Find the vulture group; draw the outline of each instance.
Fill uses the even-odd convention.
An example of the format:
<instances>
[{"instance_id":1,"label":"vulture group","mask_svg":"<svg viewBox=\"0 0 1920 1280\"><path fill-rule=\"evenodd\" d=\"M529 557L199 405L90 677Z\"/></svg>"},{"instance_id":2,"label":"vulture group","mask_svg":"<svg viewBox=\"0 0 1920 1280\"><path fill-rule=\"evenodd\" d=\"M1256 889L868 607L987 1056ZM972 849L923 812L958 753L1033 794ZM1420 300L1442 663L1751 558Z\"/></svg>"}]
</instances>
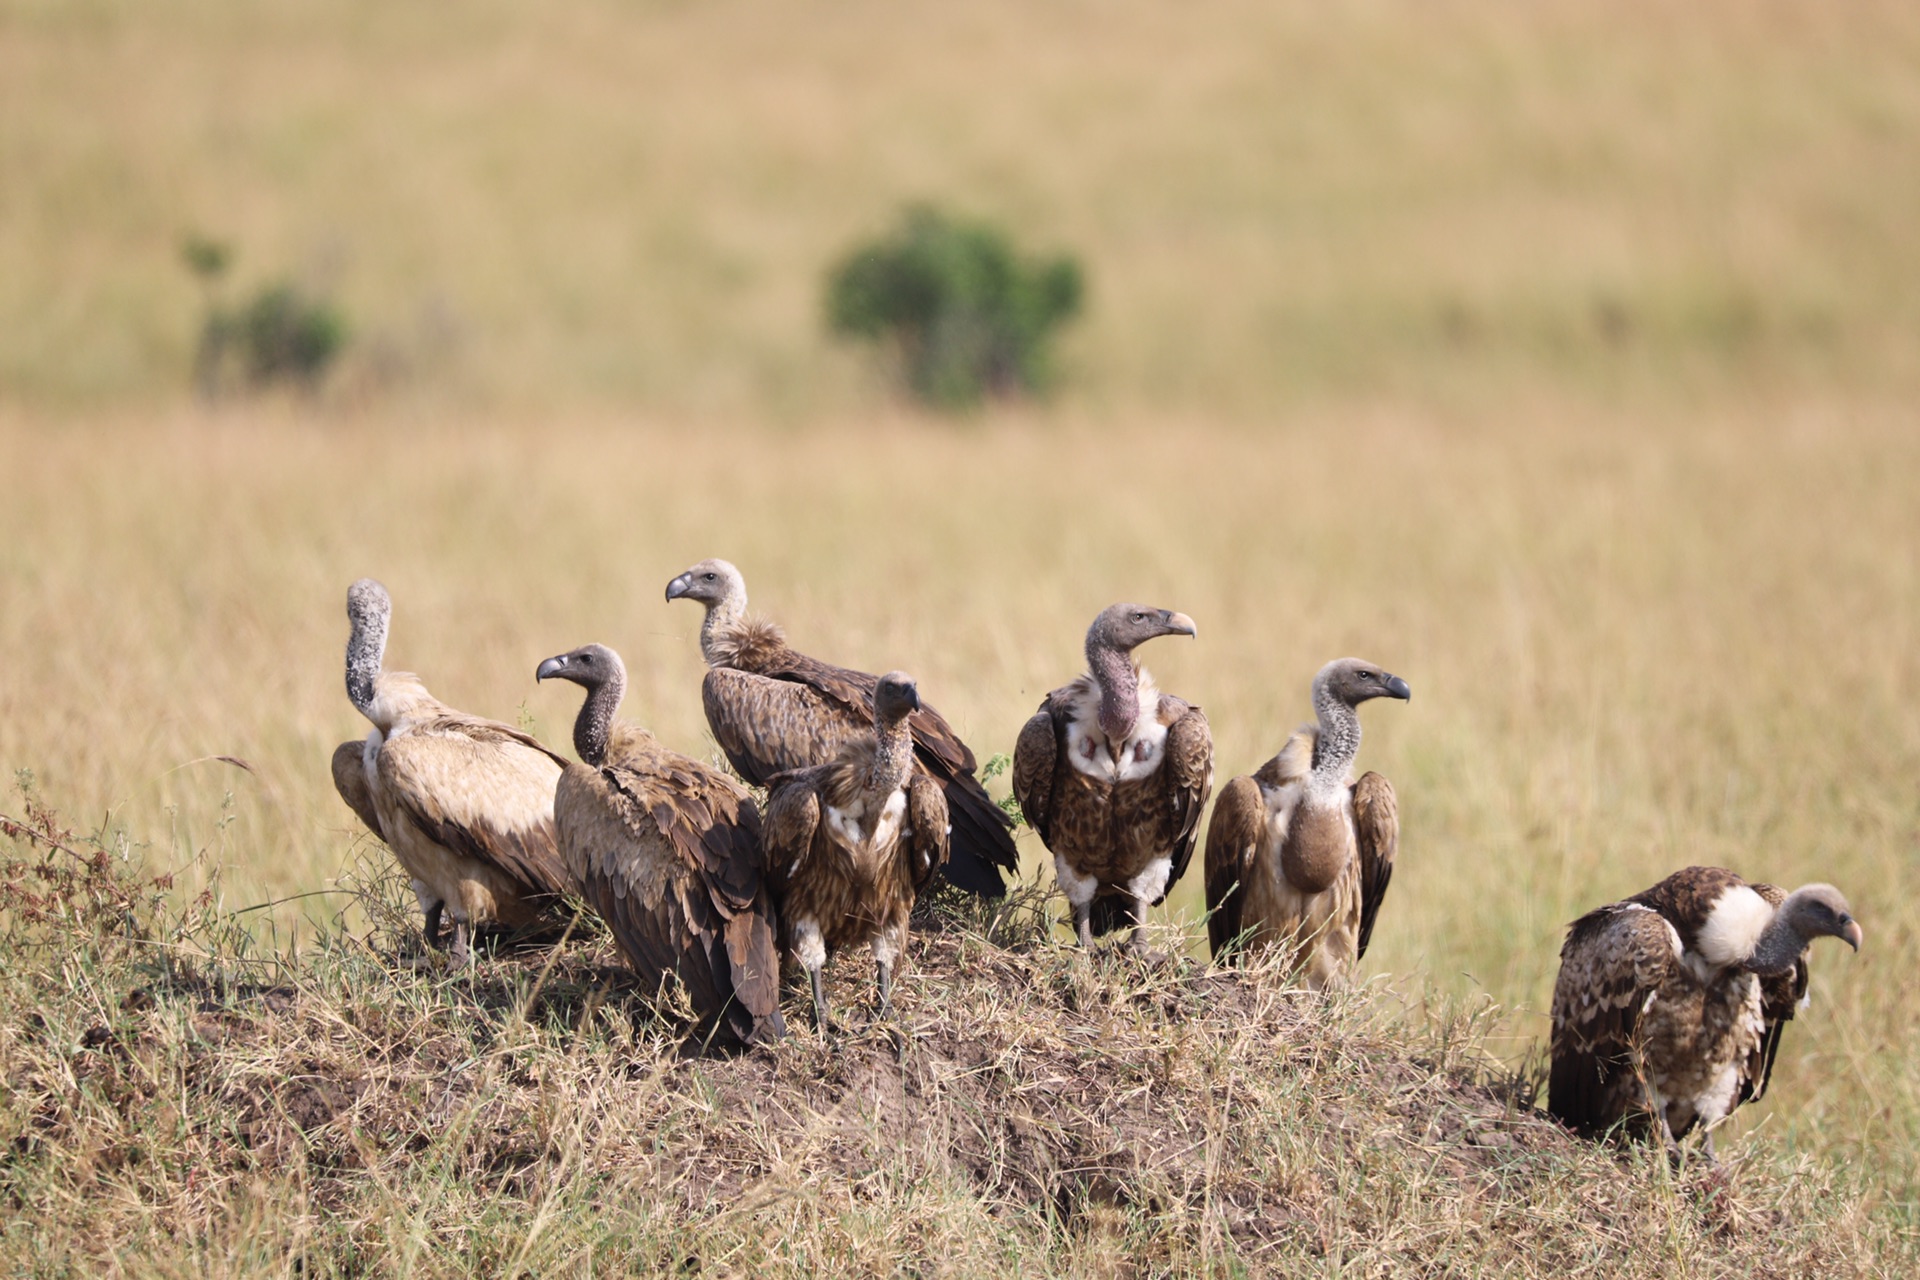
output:
<instances>
[{"instance_id":1,"label":"vulture group","mask_svg":"<svg viewBox=\"0 0 1920 1280\"><path fill-rule=\"evenodd\" d=\"M902 670L877 676L798 653L775 623L748 614L744 576L726 560L706 559L671 579L665 598L701 603L702 705L714 739L737 778L618 719L628 672L614 649L594 643L540 661L534 677L581 686L571 761L511 725L456 711L431 696L416 675L384 669L392 602L382 584L365 577L348 589L347 695L372 730L335 748L331 769L340 796L411 877L430 947L450 947L455 968L471 966L479 927L514 930L579 909L601 915L643 989L702 1044L745 1051L783 1038L782 971L806 977L815 1029L830 1031L825 968L834 953L865 947L874 962L876 1016L889 1019L916 902L940 880L979 898L1000 898L1021 868L1012 819L982 786L975 753ZM1864 933L1839 889L1816 882L1789 892L1714 867L1690 867L1635 895L1591 911L1568 926L1552 1001L1548 1113L1579 1135L1645 1135L1679 1158L1679 1139L1696 1130L1711 1161L1714 1127L1767 1088L1785 1024L1805 1002L1812 940L1827 935L1859 949ZM1079 947L1126 928L1125 952L1147 956L1147 919L1191 863L1213 788L1213 740L1201 708L1160 688L1135 655L1150 639L1198 634L1188 615L1124 602L1101 610L1084 635L1085 671L1047 694L1014 739L1011 783L1021 814L1049 853ZM1350 983L1371 942L1399 849L1396 789L1377 771L1356 774L1363 702L1411 699L1409 682L1369 660L1345 657L1322 666L1310 685L1313 721L1291 732L1276 755L1225 785L1206 826L1203 890L1210 951L1221 966L1272 958L1247 970L1317 992Z\"/></svg>"}]
</instances>

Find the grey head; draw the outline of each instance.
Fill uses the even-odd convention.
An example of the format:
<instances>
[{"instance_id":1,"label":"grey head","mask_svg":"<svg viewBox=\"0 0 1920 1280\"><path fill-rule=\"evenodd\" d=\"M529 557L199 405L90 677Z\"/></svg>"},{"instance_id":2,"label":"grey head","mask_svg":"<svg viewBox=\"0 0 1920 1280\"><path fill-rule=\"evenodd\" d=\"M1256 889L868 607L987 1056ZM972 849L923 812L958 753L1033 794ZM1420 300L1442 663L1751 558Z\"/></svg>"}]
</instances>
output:
<instances>
[{"instance_id":1,"label":"grey head","mask_svg":"<svg viewBox=\"0 0 1920 1280\"><path fill-rule=\"evenodd\" d=\"M1170 635L1197 636L1194 621L1184 613L1131 603L1116 603L1103 610L1096 618L1087 632L1086 647L1090 656L1099 651L1126 653L1150 639Z\"/></svg>"},{"instance_id":2,"label":"grey head","mask_svg":"<svg viewBox=\"0 0 1920 1280\"><path fill-rule=\"evenodd\" d=\"M880 677L876 688L874 705L876 722L884 725L894 723L922 707L914 677L897 670Z\"/></svg>"},{"instance_id":3,"label":"grey head","mask_svg":"<svg viewBox=\"0 0 1920 1280\"><path fill-rule=\"evenodd\" d=\"M623 697L626 680L624 665L616 652L604 645L590 644L540 662L536 672L536 681L559 678L581 685L588 691L576 719L573 734L575 749L583 762L596 768L605 762L613 717Z\"/></svg>"},{"instance_id":4,"label":"grey head","mask_svg":"<svg viewBox=\"0 0 1920 1280\"><path fill-rule=\"evenodd\" d=\"M617 652L603 645L588 644L567 653L548 658L540 663L536 671L536 681L559 678L581 685L591 691L610 684L625 687L625 667Z\"/></svg>"},{"instance_id":5,"label":"grey head","mask_svg":"<svg viewBox=\"0 0 1920 1280\"><path fill-rule=\"evenodd\" d=\"M1783 971L1806 950L1815 937L1830 936L1846 941L1856 953L1864 941L1863 931L1843 894L1834 886L1824 883L1813 883L1797 889L1787 896L1776 911L1773 921L1763 933L1749 964L1754 971L1763 973Z\"/></svg>"},{"instance_id":6,"label":"grey head","mask_svg":"<svg viewBox=\"0 0 1920 1280\"><path fill-rule=\"evenodd\" d=\"M1349 707L1382 696L1410 701L1411 691L1406 681L1385 671L1380 665L1356 658L1343 658L1329 663L1317 674L1313 686L1314 699L1317 705L1324 694Z\"/></svg>"},{"instance_id":7,"label":"grey head","mask_svg":"<svg viewBox=\"0 0 1920 1280\"><path fill-rule=\"evenodd\" d=\"M347 612L351 628L346 650L346 689L353 704L365 714L373 700L375 681L382 669L391 611L390 596L382 584L373 578L360 578L351 585L347 594Z\"/></svg>"},{"instance_id":8,"label":"grey head","mask_svg":"<svg viewBox=\"0 0 1920 1280\"><path fill-rule=\"evenodd\" d=\"M665 589L668 602L684 598L699 601L709 609L727 604L737 611L744 610L747 598L743 575L734 565L724 559L706 559L692 566L671 580Z\"/></svg>"}]
</instances>

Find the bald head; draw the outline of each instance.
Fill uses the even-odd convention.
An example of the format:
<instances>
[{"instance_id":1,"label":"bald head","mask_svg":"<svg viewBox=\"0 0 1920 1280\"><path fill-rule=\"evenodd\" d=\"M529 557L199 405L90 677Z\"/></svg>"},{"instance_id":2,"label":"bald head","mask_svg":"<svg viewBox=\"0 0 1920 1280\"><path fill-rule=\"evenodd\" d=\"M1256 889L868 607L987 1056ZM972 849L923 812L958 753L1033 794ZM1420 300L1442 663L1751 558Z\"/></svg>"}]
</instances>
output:
<instances>
[{"instance_id":1,"label":"bald head","mask_svg":"<svg viewBox=\"0 0 1920 1280\"><path fill-rule=\"evenodd\" d=\"M1329 663L1317 674L1313 686L1315 701L1326 695L1349 707L1374 698L1383 697L1410 700L1411 692L1406 681L1388 673L1378 664L1356 658L1343 658Z\"/></svg>"},{"instance_id":2,"label":"bald head","mask_svg":"<svg viewBox=\"0 0 1920 1280\"><path fill-rule=\"evenodd\" d=\"M879 678L875 693L875 714L877 722L892 723L922 708L915 679L907 673L895 670Z\"/></svg>"},{"instance_id":3,"label":"bald head","mask_svg":"<svg viewBox=\"0 0 1920 1280\"><path fill-rule=\"evenodd\" d=\"M590 689L595 689L611 683L624 687L625 679L624 665L618 653L603 645L590 644L540 662L536 672L536 680L564 679Z\"/></svg>"},{"instance_id":4,"label":"bald head","mask_svg":"<svg viewBox=\"0 0 1920 1280\"><path fill-rule=\"evenodd\" d=\"M1193 620L1184 614L1164 609L1129 603L1117 603L1102 611L1087 631L1086 644L1089 656L1098 651L1126 653L1150 639L1170 635L1196 636L1197 632Z\"/></svg>"},{"instance_id":5,"label":"bald head","mask_svg":"<svg viewBox=\"0 0 1920 1280\"><path fill-rule=\"evenodd\" d=\"M706 559L694 565L670 581L666 589L666 598L669 602L684 598L699 601L709 609L724 605L736 612L744 610L747 598L743 575L734 565L724 559Z\"/></svg>"}]
</instances>

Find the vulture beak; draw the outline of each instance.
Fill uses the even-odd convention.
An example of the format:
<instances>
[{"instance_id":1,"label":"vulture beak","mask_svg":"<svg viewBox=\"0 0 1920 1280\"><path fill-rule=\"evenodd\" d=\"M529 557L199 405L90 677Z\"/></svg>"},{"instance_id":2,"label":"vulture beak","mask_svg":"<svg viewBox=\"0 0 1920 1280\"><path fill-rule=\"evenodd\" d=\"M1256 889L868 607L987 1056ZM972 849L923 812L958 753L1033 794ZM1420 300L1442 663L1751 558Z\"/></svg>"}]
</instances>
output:
<instances>
[{"instance_id":1,"label":"vulture beak","mask_svg":"<svg viewBox=\"0 0 1920 1280\"><path fill-rule=\"evenodd\" d=\"M917 686L910 688L908 699L911 709L916 712L922 710L922 703Z\"/></svg>"},{"instance_id":2,"label":"vulture beak","mask_svg":"<svg viewBox=\"0 0 1920 1280\"><path fill-rule=\"evenodd\" d=\"M568 664L567 655L559 655L545 660L539 664L536 673L536 682L560 675L566 668Z\"/></svg>"},{"instance_id":3,"label":"vulture beak","mask_svg":"<svg viewBox=\"0 0 1920 1280\"><path fill-rule=\"evenodd\" d=\"M1163 625L1166 629L1166 634L1178 634L1197 638L1197 629L1193 620L1183 613L1165 611Z\"/></svg>"},{"instance_id":4,"label":"vulture beak","mask_svg":"<svg viewBox=\"0 0 1920 1280\"><path fill-rule=\"evenodd\" d=\"M1857 954L1864 940L1863 930L1857 920L1849 920L1839 936L1848 943Z\"/></svg>"},{"instance_id":5,"label":"vulture beak","mask_svg":"<svg viewBox=\"0 0 1920 1280\"><path fill-rule=\"evenodd\" d=\"M1405 680L1397 676L1390 676L1386 683L1386 690L1389 696L1402 700L1410 700L1411 692L1410 687Z\"/></svg>"},{"instance_id":6,"label":"vulture beak","mask_svg":"<svg viewBox=\"0 0 1920 1280\"><path fill-rule=\"evenodd\" d=\"M674 578L667 584L665 596L667 602L671 602L686 595L691 586L689 575L683 574Z\"/></svg>"}]
</instances>

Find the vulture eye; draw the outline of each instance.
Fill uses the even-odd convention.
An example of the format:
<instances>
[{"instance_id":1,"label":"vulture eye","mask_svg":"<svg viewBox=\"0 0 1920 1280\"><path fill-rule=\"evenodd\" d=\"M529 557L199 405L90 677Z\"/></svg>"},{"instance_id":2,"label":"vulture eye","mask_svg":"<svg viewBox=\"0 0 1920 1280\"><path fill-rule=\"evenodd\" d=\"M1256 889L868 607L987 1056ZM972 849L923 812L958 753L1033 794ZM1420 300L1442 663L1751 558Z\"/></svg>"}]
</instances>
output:
<instances>
[{"instance_id":1,"label":"vulture eye","mask_svg":"<svg viewBox=\"0 0 1920 1280\"><path fill-rule=\"evenodd\" d=\"M711 582L716 580L716 574L712 572L708 572L703 575L704 580Z\"/></svg>"}]
</instances>

